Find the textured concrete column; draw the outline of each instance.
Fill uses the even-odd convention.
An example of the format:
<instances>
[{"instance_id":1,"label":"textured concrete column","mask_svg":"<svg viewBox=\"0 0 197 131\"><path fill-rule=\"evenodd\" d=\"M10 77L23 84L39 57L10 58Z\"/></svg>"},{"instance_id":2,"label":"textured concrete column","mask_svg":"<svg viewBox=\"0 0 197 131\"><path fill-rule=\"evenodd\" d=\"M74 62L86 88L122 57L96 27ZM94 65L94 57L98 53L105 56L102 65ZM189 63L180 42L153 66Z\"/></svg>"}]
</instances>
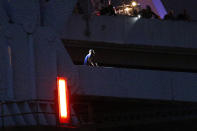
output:
<instances>
[{"instance_id":1,"label":"textured concrete column","mask_svg":"<svg viewBox=\"0 0 197 131\"><path fill-rule=\"evenodd\" d=\"M31 81L30 80L31 88L31 94L32 98L36 99L37 98L36 91L36 77L35 72L36 74L35 65L35 58L34 49L35 51L34 46L33 36L32 35L28 35L28 43L29 57L29 65L30 65L29 69L30 75L29 77Z\"/></svg>"},{"instance_id":2,"label":"textured concrete column","mask_svg":"<svg viewBox=\"0 0 197 131\"><path fill-rule=\"evenodd\" d=\"M45 14L41 15L44 17L44 24L45 26L49 26L54 29L54 30L60 34L64 31L65 31L64 28L67 23L67 22L73 11L75 5L77 1L78 0L50 0L45 6L43 13Z\"/></svg>"},{"instance_id":3,"label":"textured concrete column","mask_svg":"<svg viewBox=\"0 0 197 131\"><path fill-rule=\"evenodd\" d=\"M10 46L7 45L5 38L0 37L0 100L10 100L14 98L13 91L13 78L11 60L11 50Z\"/></svg>"}]
</instances>

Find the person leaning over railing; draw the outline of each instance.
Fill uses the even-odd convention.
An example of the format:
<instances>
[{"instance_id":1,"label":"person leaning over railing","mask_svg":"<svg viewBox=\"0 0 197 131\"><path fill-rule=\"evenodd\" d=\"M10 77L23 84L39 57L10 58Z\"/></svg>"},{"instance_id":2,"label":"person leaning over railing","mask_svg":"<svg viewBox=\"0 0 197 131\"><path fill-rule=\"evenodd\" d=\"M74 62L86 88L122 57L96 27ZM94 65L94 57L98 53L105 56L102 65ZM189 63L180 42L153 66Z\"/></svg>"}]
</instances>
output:
<instances>
[{"instance_id":1,"label":"person leaning over railing","mask_svg":"<svg viewBox=\"0 0 197 131\"><path fill-rule=\"evenodd\" d=\"M142 18L147 18L148 19L153 18L160 19L158 15L154 13L149 5L148 6L147 4L146 9L141 9L143 10L139 11L139 15L140 14Z\"/></svg>"},{"instance_id":2,"label":"person leaning over railing","mask_svg":"<svg viewBox=\"0 0 197 131\"><path fill-rule=\"evenodd\" d=\"M92 49L90 49L88 54L86 56L84 60L84 65L93 66L98 66L98 65L95 60L95 51Z\"/></svg>"}]
</instances>

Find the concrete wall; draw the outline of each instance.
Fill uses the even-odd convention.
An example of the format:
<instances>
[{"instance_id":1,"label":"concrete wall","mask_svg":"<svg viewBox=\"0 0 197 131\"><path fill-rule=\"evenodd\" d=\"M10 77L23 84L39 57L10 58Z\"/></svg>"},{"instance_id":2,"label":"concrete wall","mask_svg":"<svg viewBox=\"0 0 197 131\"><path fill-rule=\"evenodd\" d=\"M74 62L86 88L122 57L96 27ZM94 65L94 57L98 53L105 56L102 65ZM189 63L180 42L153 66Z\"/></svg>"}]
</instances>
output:
<instances>
[{"instance_id":1,"label":"concrete wall","mask_svg":"<svg viewBox=\"0 0 197 131\"><path fill-rule=\"evenodd\" d=\"M33 37L34 41L35 66L36 78L37 98L40 99L53 99L54 97L54 92L56 88L56 80L57 76L67 78L68 82L68 86L71 87L71 91L76 89L77 87L78 89L78 77L77 70L73 64L71 59L60 40L57 34L49 28L45 27L40 27L35 33Z\"/></svg>"},{"instance_id":2,"label":"concrete wall","mask_svg":"<svg viewBox=\"0 0 197 131\"><path fill-rule=\"evenodd\" d=\"M0 2L0 19L1 19L0 23L1 25L4 24L8 23L9 19L9 17L8 17L5 7L6 9L6 3L2 0Z\"/></svg>"},{"instance_id":3,"label":"concrete wall","mask_svg":"<svg viewBox=\"0 0 197 131\"><path fill-rule=\"evenodd\" d=\"M51 0L47 2L48 1L42 0L17 0L13 1L7 0L1 0L0 5L1 9L0 10L0 16L2 19L1 23L6 23L3 21L9 21L16 24L22 25L29 30L33 31L38 26L47 26L53 28L56 32L61 33L63 28L65 25L67 20L70 16L71 15L77 0L71 0L73 1L67 0Z\"/></svg>"},{"instance_id":4,"label":"concrete wall","mask_svg":"<svg viewBox=\"0 0 197 131\"><path fill-rule=\"evenodd\" d=\"M75 85L74 87L78 87L75 81L77 79L76 70L68 54L64 48L59 38L59 35L56 33L58 28L46 24L45 27L41 27L41 15L43 20L47 23L47 21L43 15L40 9L44 8L42 4L48 4L46 3L41 3L44 1L34 0L27 1L22 0L12 1L2 0L0 3L0 18L2 18L0 32L1 59L0 72L0 82L1 80L0 89L0 100L16 100L39 99L54 99L54 91L56 87L56 77L59 76L66 77L69 81L68 85L71 87ZM54 22L54 25L62 25L57 22L66 22L66 18L62 14L71 13L73 6L74 1L71 2L66 0L61 1L51 0L52 4L56 4L55 9L60 10L58 19L55 24L54 19L56 18L49 19ZM52 13L55 10L51 10ZM51 26L52 28L48 27Z\"/></svg>"},{"instance_id":5,"label":"concrete wall","mask_svg":"<svg viewBox=\"0 0 197 131\"><path fill-rule=\"evenodd\" d=\"M157 46L179 47L190 48L197 48L196 40L197 42L197 25L195 22L171 21L163 21L152 19L140 19L131 17L117 16L93 16L89 17L89 21L82 16L76 15L70 18L67 26L62 37L64 39L84 40L91 41L100 41L116 43L123 44L131 44ZM86 35L88 30L90 36Z\"/></svg>"},{"instance_id":6,"label":"concrete wall","mask_svg":"<svg viewBox=\"0 0 197 131\"><path fill-rule=\"evenodd\" d=\"M10 18L10 20L14 23L23 25L30 24L34 26L39 25L40 19L40 7L39 0L27 0L29 1L23 0L15 0L15 1L1 0L4 1L4 8L5 8L7 13Z\"/></svg>"},{"instance_id":7,"label":"concrete wall","mask_svg":"<svg viewBox=\"0 0 197 131\"><path fill-rule=\"evenodd\" d=\"M32 49L30 44L28 41L28 36L19 25L9 24L8 26L4 28L4 34L6 37L6 39L11 48L12 52L12 59L13 79L13 83L14 95L16 99L33 98L35 98L35 94L36 95L34 83L35 83L34 78L35 80L34 71L34 65L32 65L32 56L30 55Z\"/></svg>"},{"instance_id":8,"label":"concrete wall","mask_svg":"<svg viewBox=\"0 0 197 131\"><path fill-rule=\"evenodd\" d=\"M12 71L11 54L9 48L10 50L10 47L7 42L5 38L4 38L2 34L2 29L0 32L0 100L9 100L14 98L13 90L12 86L13 88L13 81L12 77L13 73Z\"/></svg>"},{"instance_id":9,"label":"concrete wall","mask_svg":"<svg viewBox=\"0 0 197 131\"><path fill-rule=\"evenodd\" d=\"M46 3L42 6L43 14L42 13L43 19L43 25L45 26L49 26L55 30L57 32L61 34L61 33L64 29L65 26L67 22L67 20L71 15L76 4L77 0L51 0L47 3Z\"/></svg>"},{"instance_id":10,"label":"concrete wall","mask_svg":"<svg viewBox=\"0 0 197 131\"><path fill-rule=\"evenodd\" d=\"M196 95L197 89L197 77L196 73L184 73L178 72L156 71L147 70L125 69L105 67L94 68L90 67L80 66L79 69L79 83L80 87L78 91L74 92L76 94L95 95L100 96L110 96L128 98L151 99L167 100L188 101L197 101L197 93Z\"/></svg>"},{"instance_id":11,"label":"concrete wall","mask_svg":"<svg viewBox=\"0 0 197 131\"><path fill-rule=\"evenodd\" d=\"M76 83L78 79L77 75L77 71L70 58L68 54L60 40L57 34L48 27L38 27L33 34L26 34L23 29L22 26L14 24L9 25L2 30L1 40L1 62L0 81L1 79L0 94L1 98L6 99L11 98L16 100L37 99L54 99L54 91L56 88L56 80L57 76L59 76L67 78L69 87L77 88L77 83ZM8 44L11 49L11 60L8 52ZM10 87L9 84L13 84ZM12 72L10 72L10 67L11 69ZM8 63L11 62L11 65ZM13 81L9 82L13 79Z\"/></svg>"}]
</instances>

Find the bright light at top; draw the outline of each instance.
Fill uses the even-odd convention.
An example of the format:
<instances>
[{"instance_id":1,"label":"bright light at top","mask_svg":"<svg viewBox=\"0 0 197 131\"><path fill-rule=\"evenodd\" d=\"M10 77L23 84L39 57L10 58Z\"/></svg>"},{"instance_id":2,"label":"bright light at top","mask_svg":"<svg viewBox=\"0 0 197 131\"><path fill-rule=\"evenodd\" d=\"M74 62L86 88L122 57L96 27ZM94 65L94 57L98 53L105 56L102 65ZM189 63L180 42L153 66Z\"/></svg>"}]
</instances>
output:
<instances>
[{"instance_id":1,"label":"bright light at top","mask_svg":"<svg viewBox=\"0 0 197 131\"><path fill-rule=\"evenodd\" d=\"M132 4L133 7L137 6L137 2L135 1L133 1Z\"/></svg>"},{"instance_id":2,"label":"bright light at top","mask_svg":"<svg viewBox=\"0 0 197 131\"><path fill-rule=\"evenodd\" d=\"M130 10L127 6L124 10L127 12Z\"/></svg>"}]
</instances>

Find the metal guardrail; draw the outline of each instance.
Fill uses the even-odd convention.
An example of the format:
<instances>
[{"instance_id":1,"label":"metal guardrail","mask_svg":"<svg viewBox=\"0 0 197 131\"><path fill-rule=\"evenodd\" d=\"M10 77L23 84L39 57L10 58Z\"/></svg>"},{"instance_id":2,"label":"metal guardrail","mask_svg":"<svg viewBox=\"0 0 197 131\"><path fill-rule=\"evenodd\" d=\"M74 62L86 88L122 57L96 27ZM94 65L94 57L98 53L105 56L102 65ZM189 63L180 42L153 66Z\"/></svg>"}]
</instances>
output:
<instances>
[{"instance_id":1,"label":"metal guardrail","mask_svg":"<svg viewBox=\"0 0 197 131\"><path fill-rule=\"evenodd\" d=\"M39 125L57 125L56 114L54 103L54 101L52 100L41 100L36 99L32 100L16 101L1 101L0 104L0 127L15 126L20 126Z\"/></svg>"}]
</instances>

